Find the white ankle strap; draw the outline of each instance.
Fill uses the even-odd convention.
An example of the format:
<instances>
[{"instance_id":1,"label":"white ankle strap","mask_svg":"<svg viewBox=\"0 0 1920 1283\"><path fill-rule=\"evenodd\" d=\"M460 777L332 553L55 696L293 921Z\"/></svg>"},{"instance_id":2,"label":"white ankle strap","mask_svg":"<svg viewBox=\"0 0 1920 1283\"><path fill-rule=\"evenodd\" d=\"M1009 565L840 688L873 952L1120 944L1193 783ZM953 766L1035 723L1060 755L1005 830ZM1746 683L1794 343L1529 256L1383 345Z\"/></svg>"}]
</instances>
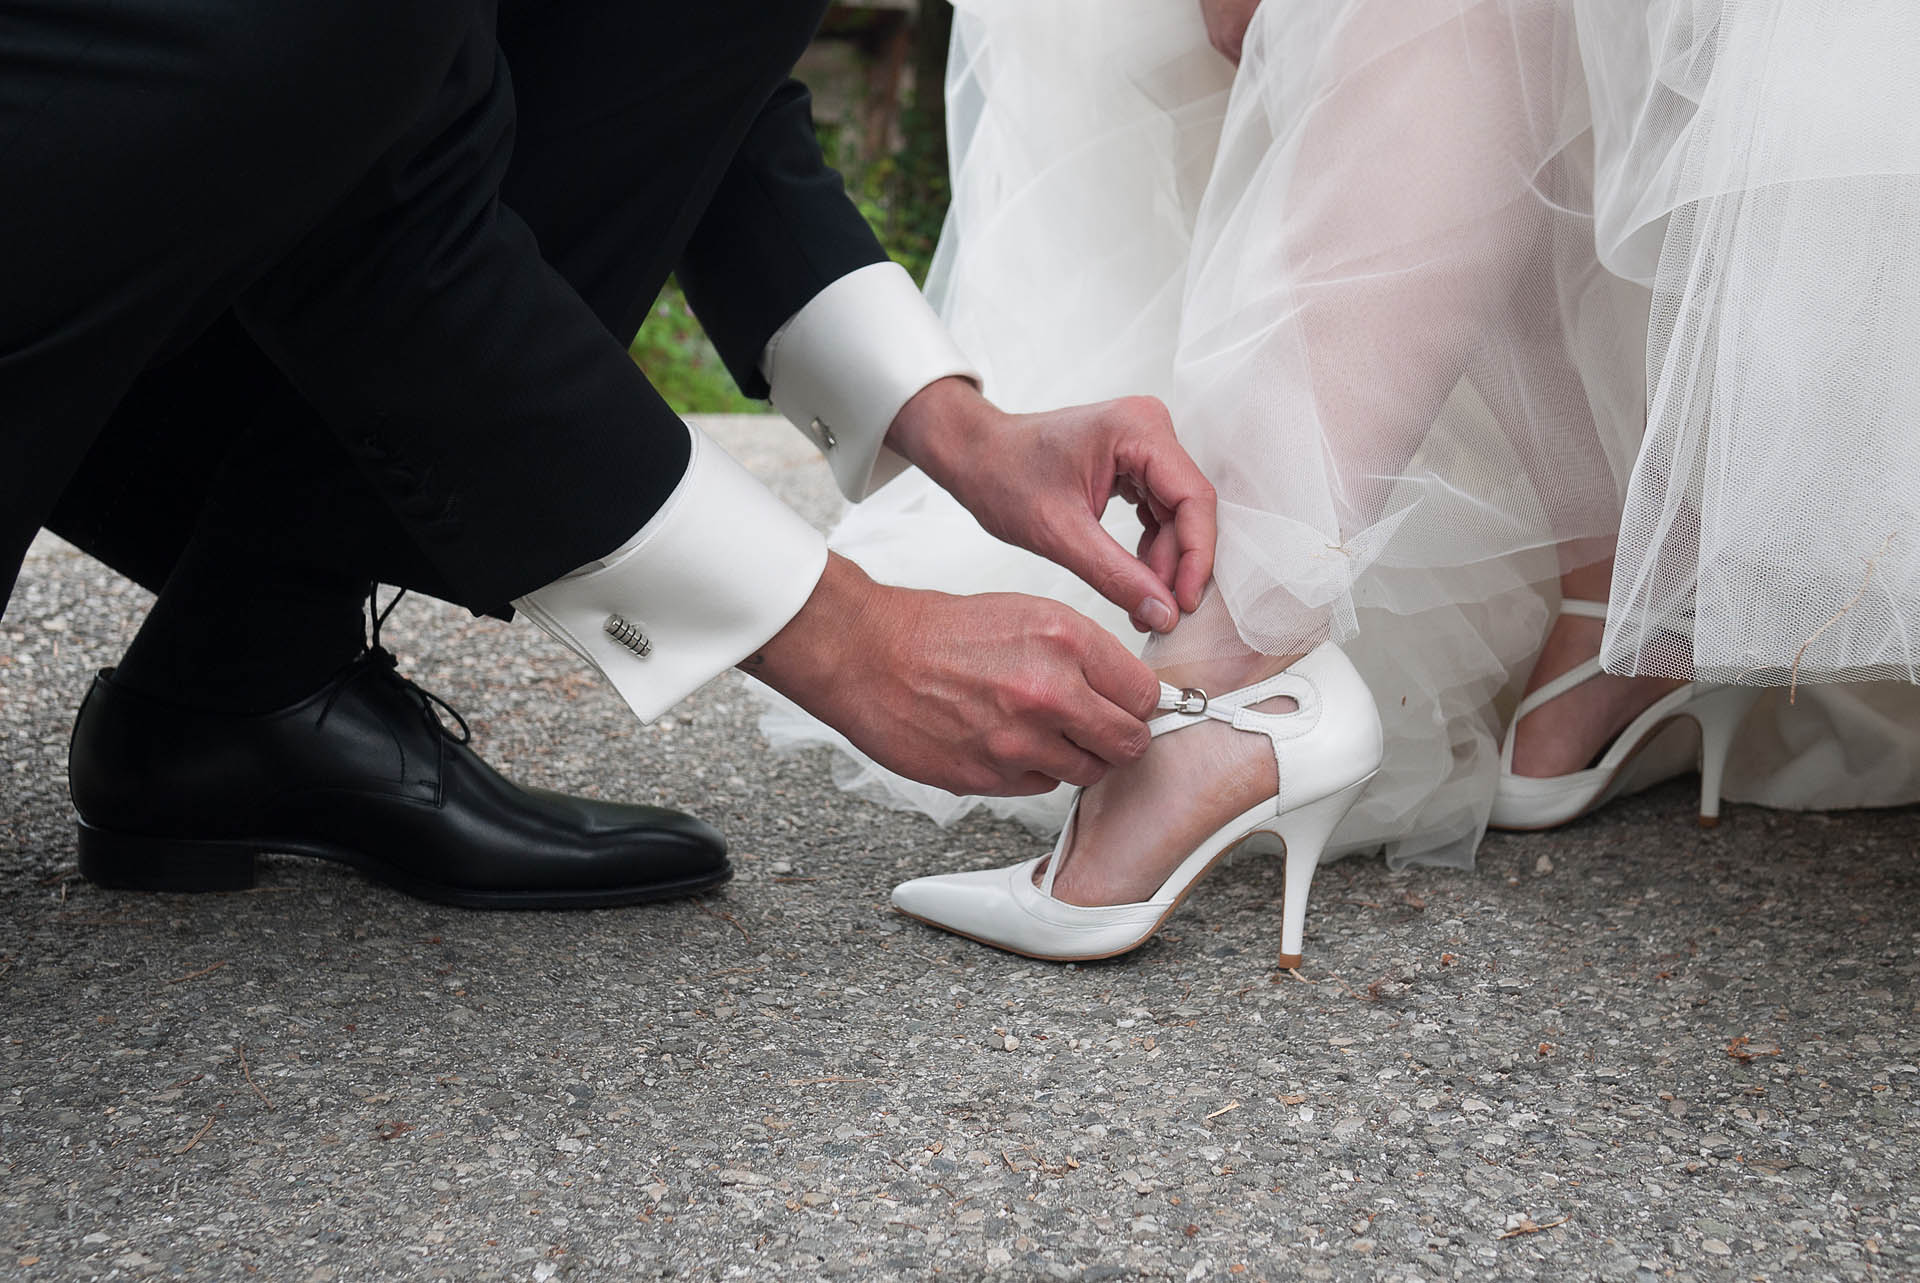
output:
<instances>
[{"instance_id":1,"label":"white ankle strap","mask_svg":"<svg viewBox=\"0 0 1920 1283\"><path fill-rule=\"evenodd\" d=\"M1524 697L1516 707L1502 739L1502 770L1511 771L1517 726L1522 719L1538 708L1602 673L1601 660L1596 657L1584 661ZM1608 602L1573 598L1562 598L1559 614L1602 620L1608 619Z\"/></svg>"},{"instance_id":2,"label":"white ankle strap","mask_svg":"<svg viewBox=\"0 0 1920 1283\"><path fill-rule=\"evenodd\" d=\"M1288 670L1238 690L1211 696L1201 689L1175 688L1162 682L1158 709L1170 711L1148 722L1150 734L1155 737L1211 719L1233 725L1237 729L1273 733L1266 722L1289 718L1305 707L1313 691L1312 683ZM1264 713L1251 710L1248 706L1283 696L1294 698L1297 708L1285 713Z\"/></svg>"},{"instance_id":3,"label":"white ankle strap","mask_svg":"<svg viewBox=\"0 0 1920 1283\"><path fill-rule=\"evenodd\" d=\"M1538 688L1525 697L1517 707L1513 720L1517 721L1539 707L1600 674L1602 670L1600 660L1596 657L1584 661Z\"/></svg>"},{"instance_id":4,"label":"white ankle strap","mask_svg":"<svg viewBox=\"0 0 1920 1283\"><path fill-rule=\"evenodd\" d=\"M1582 662L1524 697L1513 712L1502 740L1502 769L1510 771L1516 730L1519 722L1532 711L1599 675L1602 671L1598 657ZM1560 614L1605 621L1608 615L1607 602L1563 597L1559 609Z\"/></svg>"},{"instance_id":5,"label":"white ankle strap","mask_svg":"<svg viewBox=\"0 0 1920 1283\"><path fill-rule=\"evenodd\" d=\"M1573 668L1544 684L1521 700L1509 722L1502 743L1502 769L1511 771L1516 731L1520 721L1536 709L1602 673L1601 661L1597 656L1581 662Z\"/></svg>"},{"instance_id":6,"label":"white ankle strap","mask_svg":"<svg viewBox=\"0 0 1920 1283\"><path fill-rule=\"evenodd\" d=\"M1276 787L1273 805L1284 810L1297 798L1321 797L1353 783L1349 768L1355 755L1363 756L1377 768L1381 755L1381 731L1373 696L1362 677L1335 643L1328 641L1315 647L1285 671L1248 686L1216 696L1161 685L1159 707L1170 711L1148 723L1154 736L1210 720L1224 722L1239 730L1264 734L1273 752ZM1051 897L1063 853L1072 840L1082 794L1077 796L1047 865L1040 890ZM1279 697L1290 697L1297 707L1287 712L1262 713L1251 706ZM1327 720L1330 705L1342 711L1332 723Z\"/></svg>"}]
</instances>

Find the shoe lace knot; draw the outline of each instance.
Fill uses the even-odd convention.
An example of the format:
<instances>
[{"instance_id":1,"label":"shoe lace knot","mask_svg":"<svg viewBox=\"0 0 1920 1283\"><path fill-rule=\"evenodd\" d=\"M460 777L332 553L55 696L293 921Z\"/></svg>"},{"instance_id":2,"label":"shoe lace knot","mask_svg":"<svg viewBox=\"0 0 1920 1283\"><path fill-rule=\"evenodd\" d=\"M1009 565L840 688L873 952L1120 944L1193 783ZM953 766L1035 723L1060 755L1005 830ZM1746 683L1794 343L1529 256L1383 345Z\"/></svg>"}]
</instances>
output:
<instances>
[{"instance_id":1,"label":"shoe lace knot","mask_svg":"<svg viewBox=\"0 0 1920 1283\"><path fill-rule=\"evenodd\" d=\"M380 629L406 591L401 588L383 610L378 607L377 600L370 592L371 633L366 649L352 667L352 671L334 684L322 708L316 727L323 725L340 695L357 680L367 676L374 676L403 690L418 706L425 721L440 733L464 745L471 742L471 728L461 713L442 697L418 684L398 671L398 658L380 643ZM440 715L443 711L459 728L457 737Z\"/></svg>"}]
</instances>

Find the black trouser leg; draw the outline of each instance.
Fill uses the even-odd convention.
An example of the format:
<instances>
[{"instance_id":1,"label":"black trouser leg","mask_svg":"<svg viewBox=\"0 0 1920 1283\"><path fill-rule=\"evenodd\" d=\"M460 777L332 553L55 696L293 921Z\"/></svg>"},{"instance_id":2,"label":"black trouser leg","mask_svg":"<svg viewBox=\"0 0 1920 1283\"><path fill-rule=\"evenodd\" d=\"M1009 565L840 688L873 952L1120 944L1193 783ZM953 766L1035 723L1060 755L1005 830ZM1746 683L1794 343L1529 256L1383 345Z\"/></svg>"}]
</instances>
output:
<instances>
[{"instance_id":1,"label":"black trouser leg","mask_svg":"<svg viewBox=\"0 0 1920 1283\"><path fill-rule=\"evenodd\" d=\"M94 444L49 522L49 528L160 596L119 666L119 680L147 694L228 712L267 711L305 697L360 653L368 587L375 579L442 596L448 590L310 408L300 401L230 316L179 356L147 373Z\"/></svg>"},{"instance_id":2,"label":"black trouser leg","mask_svg":"<svg viewBox=\"0 0 1920 1283\"><path fill-rule=\"evenodd\" d=\"M336 567L312 562L214 508L187 545L179 565L116 668L116 680L138 693L214 711L241 713L269 712L299 702L354 660L363 649L368 582Z\"/></svg>"},{"instance_id":3,"label":"black trouser leg","mask_svg":"<svg viewBox=\"0 0 1920 1283\"><path fill-rule=\"evenodd\" d=\"M119 665L118 680L135 691L211 710L264 713L304 699L362 653L368 592L375 580L442 596L449 590L370 489L362 485L351 462L311 412L296 406L242 432L217 472L210 495L152 610ZM326 513L332 521L319 523L313 514Z\"/></svg>"}]
</instances>

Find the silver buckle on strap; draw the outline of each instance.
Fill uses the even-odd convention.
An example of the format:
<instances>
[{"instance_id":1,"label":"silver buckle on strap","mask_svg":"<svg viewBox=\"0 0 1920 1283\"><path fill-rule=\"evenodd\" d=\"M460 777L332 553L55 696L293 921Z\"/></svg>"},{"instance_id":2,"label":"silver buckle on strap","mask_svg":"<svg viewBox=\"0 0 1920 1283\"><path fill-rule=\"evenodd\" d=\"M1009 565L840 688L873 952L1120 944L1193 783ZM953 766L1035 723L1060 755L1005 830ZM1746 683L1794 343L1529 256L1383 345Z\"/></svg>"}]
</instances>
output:
<instances>
[{"instance_id":1,"label":"silver buckle on strap","mask_svg":"<svg viewBox=\"0 0 1920 1283\"><path fill-rule=\"evenodd\" d=\"M1205 713L1209 705L1209 697L1205 691L1193 688L1185 688L1180 691L1180 699L1172 706L1170 711L1184 715L1197 716Z\"/></svg>"}]
</instances>

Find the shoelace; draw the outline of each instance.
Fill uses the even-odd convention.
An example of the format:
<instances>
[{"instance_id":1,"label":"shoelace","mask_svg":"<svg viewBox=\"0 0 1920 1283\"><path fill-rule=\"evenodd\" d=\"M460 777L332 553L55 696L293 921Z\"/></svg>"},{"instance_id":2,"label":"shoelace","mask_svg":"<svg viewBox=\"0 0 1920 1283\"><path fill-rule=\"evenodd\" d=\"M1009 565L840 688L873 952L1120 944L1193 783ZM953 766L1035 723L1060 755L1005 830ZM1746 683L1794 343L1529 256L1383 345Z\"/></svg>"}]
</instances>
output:
<instances>
[{"instance_id":1,"label":"shoelace","mask_svg":"<svg viewBox=\"0 0 1920 1283\"><path fill-rule=\"evenodd\" d=\"M355 670L334 684L316 722L316 729L324 724L342 691L366 674L374 674L401 687L417 701L424 720L443 734L455 737L434 709L443 710L459 727L458 742L464 745L471 742L471 729L460 712L440 696L420 686L397 671L397 657L381 644L380 629L408 590L401 587L383 609L378 605L377 584L369 589L370 634L366 650L352 666Z\"/></svg>"}]
</instances>

